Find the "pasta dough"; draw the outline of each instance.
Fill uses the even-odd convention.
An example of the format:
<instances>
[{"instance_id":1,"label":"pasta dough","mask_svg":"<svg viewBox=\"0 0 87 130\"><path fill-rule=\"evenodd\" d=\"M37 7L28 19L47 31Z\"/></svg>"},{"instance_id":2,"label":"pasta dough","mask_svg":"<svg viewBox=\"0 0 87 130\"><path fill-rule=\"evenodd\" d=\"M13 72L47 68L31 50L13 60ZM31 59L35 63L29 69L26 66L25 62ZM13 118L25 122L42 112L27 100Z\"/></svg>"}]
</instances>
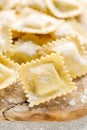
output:
<instances>
[{"instance_id":1,"label":"pasta dough","mask_svg":"<svg viewBox=\"0 0 87 130\"><path fill-rule=\"evenodd\" d=\"M74 33L74 35L78 35L79 39L81 40L83 44L87 44L86 40L87 41L86 35L87 35L84 31L83 29L78 22L75 21L77 20L71 19L70 20L66 20L68 21L62 23L56 31L52 33L52 36L56 37L54 38L59 38L68 36L72 36Z\"/></svg>"},{"instance_id":2,"label":"pasta dough","mask_svg":"<svg viewBox=\"0 0 87 130\"><path fill-rule=\"evenodd\" d=\"M30 102L29 106L32 107L39 104L49 100L65 94L71 92L76 89L76 88L73 83L71 78L65 66L64 67L64 62L62 57L58 54L50 54L52 55L48 55L45 57L40 58L42 59L38 59L36 60L21 66L20 70L19 71L20 76L22 84L24 85L23 88L25 91L27 99L28 97L28 102Z\"/></svg>"},{"instance_id":3,"label":"pasta dough","mask_svg":"<svg viewBox=\"0 0 87 130\"><path fill-rule=\"evenodd\" d=\"M58 18L66 18L76 16L82 13L82 6L80 4L82 3L78 2L76 1L78 0L72 0L74 1L70 0L45 0L47 6L52 14Z\"/></svg>"},{"instance_id":4,"label":"pasta dough","mask_svg":"<svg viewBox=\"0 0 87 130\"><path fill-rule=\"evenodd\" d=\"M14 22L12 25L12 29L17 31L19 32L30 33L43 34L47 34L54 31L63 21L64 20L58 20L48 15L38 12L34 11L30 9L27 14L29 16L23 15L25 14L20 14L20 17L15 21ZM38 19L39 17L39 21Z\"/></svg>"},{"instance_id":5,"label":"pasta dough","mask_svg":"<svg viewBox=\"0 0 87 130\"><path fill-rule=\"evenodd\" d=\"M1 22L0 27L0 51L5 52L9 47L12 42L12 34L11 30L9 26L4 24L5 23L2 24Z\"/></svg>"},{"instance_id":6,"label":"pasta dough","mask_svg":"<svg viewBox=\"0 0 87 130\"><path fill-rule=\"evenodd\" d=\"M81 76L86 74L87 72L87 54L85 50L78 37L79 36L71 36L73 37L68 37L64 39L57 40L51 43L48 43L48 45L43 45L43 49L44 48L41 53L43 54L41 55L46 54L53 52L60 53L64 58L65 63L73 79L74 78L81 77Z\"/></svg>"},{"instance_id":7,"label":"pasta dough","mask_svg":"<svg viewBox=\"0 0 87 130\"><path fill-rule=\"evenodd\" d=\"M11 61L6 57L1 54L0 55L0 89L2 89L7 87L15 82L16 82L16 81L18 78L19 77L18 72L18 68L19 68L18 64L16 64L12 61Z\"/></svg>"}]
</instances>

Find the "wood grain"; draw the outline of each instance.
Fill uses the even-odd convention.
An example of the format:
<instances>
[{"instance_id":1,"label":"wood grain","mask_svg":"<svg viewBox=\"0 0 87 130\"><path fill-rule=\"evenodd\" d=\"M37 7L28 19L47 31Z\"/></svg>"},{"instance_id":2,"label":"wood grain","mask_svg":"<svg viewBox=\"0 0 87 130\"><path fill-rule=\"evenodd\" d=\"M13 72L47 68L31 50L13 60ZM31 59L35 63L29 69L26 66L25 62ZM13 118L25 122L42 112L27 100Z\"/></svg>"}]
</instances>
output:
<instances>
[{"instance_id":1,"label":"wood grain","mask_svg":"<svg viewBox=\"0 0 87 130\"><path fill-rule=\"evenodd\" d=\"M51 100L50 102L46 102L45 104L42 104L38 106L33 107L35 108L30 108L28 107L28 103L24 101L25 102L19 103L19 104L12 107L13 108L7 109L4 113L4 114L6 118L7 119L13 121L19 120L20 121L60 121L71 120L79 118L86 115L87 113L87 100L84 102L81 101L81 96L85 95L84 94L84 92L87 88L87 76L85 76L75 81L77 86L78 86L78 90L71 93L72 94L67 94L67 95L60 98L56 98L55 100ZM71 100L72 101L75 100L75 104L73 105L70 104ZM20 95L20 99L22 96L23 95Z\"/></svg>"}]
</instances>

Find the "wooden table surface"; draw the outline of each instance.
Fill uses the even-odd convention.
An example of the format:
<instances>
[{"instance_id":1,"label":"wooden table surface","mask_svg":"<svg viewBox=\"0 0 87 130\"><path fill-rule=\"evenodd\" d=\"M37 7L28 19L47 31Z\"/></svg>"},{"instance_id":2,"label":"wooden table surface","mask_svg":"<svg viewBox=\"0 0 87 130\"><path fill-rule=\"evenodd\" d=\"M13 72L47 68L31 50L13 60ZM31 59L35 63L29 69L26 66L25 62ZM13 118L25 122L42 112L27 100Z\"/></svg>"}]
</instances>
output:
<instances>
[{"instance_id":1,"label":"wooden table surface","mask_svg":"<svg viewBox=\"0 0 87 130\"><path fill-rule=\"evenodd\" d=\"M56 122L54 123L50 122L44 123L46 122L41 123L43 122L4 122L0 123L0 130L87 130L87 115L86 117L76 120L72 121L62 122Z\"/></svg>"}]
</instances>

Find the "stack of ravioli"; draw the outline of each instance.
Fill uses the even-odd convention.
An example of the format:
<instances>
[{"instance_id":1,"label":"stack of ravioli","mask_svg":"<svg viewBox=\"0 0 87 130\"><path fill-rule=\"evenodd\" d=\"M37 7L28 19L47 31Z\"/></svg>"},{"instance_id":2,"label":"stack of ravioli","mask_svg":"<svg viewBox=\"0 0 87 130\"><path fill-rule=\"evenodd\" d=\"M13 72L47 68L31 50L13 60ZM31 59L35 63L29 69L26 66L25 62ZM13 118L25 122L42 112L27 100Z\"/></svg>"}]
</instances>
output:
<instances>
[{"instance_id":1,"label":"stack of ravioli","mask_svg":"<svg viewBox=\"0 0 87 130\"><path fill-rule=\"evenodd\" d=\"M23 89L25 97L29 107L39 106L41 104L47 103L66 95L72 93L78 89L78 85L76 85L75 80L84 76L85 77L87 73L87 50L86 52L87 44L87 35L85 30L87 29L84 23L84 27L83 24L85 19L85 15L83 18L83 14L86 7L84 3L80 0L2 0L0 3L0 90L4 90L16 83L20 81L21 85L21 89Z\"/></svg>"}]
</instances>

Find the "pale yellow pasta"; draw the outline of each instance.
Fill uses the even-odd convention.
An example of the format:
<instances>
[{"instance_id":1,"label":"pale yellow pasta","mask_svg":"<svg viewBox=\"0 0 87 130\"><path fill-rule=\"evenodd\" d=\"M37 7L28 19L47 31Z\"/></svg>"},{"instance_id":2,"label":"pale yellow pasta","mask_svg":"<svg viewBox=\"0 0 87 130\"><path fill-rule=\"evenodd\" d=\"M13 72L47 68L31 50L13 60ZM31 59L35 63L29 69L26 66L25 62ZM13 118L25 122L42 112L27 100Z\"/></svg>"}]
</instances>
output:
<instances>
[{"instance_id":1,"label":"pale yellow pasta","mask_svg":"<svg viewBox=\"0 0 87 130\"><path fill-rule=\"evenodd\" d=\"M0 27L0 52L5 52L9 47L12 42L12 34L11 29L7 24L6 26L3 22L3 25L1 22Z\"/></svg>"},{"instance_id":2,"label":"pale yellow pasta","mask_svg":"<svg viewBox=\"0 0 87 130\"><path fill-rule=\"evenodd\" d=\"M40 12L32 10L33 9L29 9L25 11L26 13L21 14L20 12L20 17L17 18L12 25L12 29L17 31L20 32L28 33L43 34L47 34L54 31L63 21L63 20L56 19L50 16ZM39 17L39 21L38 19Z\"/></svg>"},{"instance_id":3,"label":"pale yellow pasta","mask_svg":"<svg viewBox=\"0 0 87 130\"><path fill-rule=\"evenodd\" d=\"M52 33L52 36L56 37L54 38L59 38L74 35L72 34L77 35L78 35L79 39L81 40L83 44L87 44L87 36L85 35L87 35L84 31L83 29L78 22L75 21L77 20L71 19L69 20L68 20L60 25L59 28L58 27L56 31Z\"/></svg>"},{"instance_id":4,"label":"pale yellow pasta","mask_svg":"<svg viewBox=\"0 0 87 130\"><path fill-rule=\"evenodd\" d=\"M47 12L47 9L46 4L44 0L29 0L31 1L27 1L27 5L32 8L43 12Z\"/></svg>"},{"instance_id":5,"label":"pale yellow pasta","mask_svg":"<svg viewBox=\"0 0 87 130\"><path fill-rule=\"evenodd\" d=\"M25 91L27 99L28 97L28 102L30 102L29 106L32 107L41 103L44 103L45 101L49 101L49 100L54 98L59 97L66 94L67 93L71 92L76 89L76 88L73 83L71 78L65 66L64 67L64 62L62 57L58 54L50 54L52 55L48 55L45 57L40 58L42 59L37 59L37 60L30 62L32 63L23 64L20 68L19 72L22 84L23 84L23 88Z\"/></svg>"},{"instance_id":6,"label":"pale yellow pasta","mask_svg":"<svg viewBox=\"0 0 87 130\"><path fill-rule=\"evenodd\" d=\"M58 18L66 18L76 16L82 13L83 9L82 8L81 2L76 0L45 0L47 6L52 14Z\"/></svg>"},{"instance_id":7,"label":"pale yellow pasta","mask_svg":"<svg viewBox=\"0 0 87 130\"><path fill-rule=\"evenodd\" d=\"M18 71L19 65L14 63L13 61L9 61L11 60L9 59L5 56L4 57L1 53L0 55L0 89L6 88L7 87L17 81L19 77Z\"/></svg>"},{"instance_id":8,"label":"pale yellow pasta","mask_svg":"<svg viewBox=\"0 0 87 130\"><path fill-rule=\"evenodd\" d=\"M48 43L48 41L52 41L52 37L51 40L49 35L47 36L48 35L41 37L43 36L31 34L26 34L22 36L21 39L20 39L15 42L14 43L14 44L9 47L9 48L5 53L6 55L16 62L20 64L23 63L25 63L32 60L36 60L35 59L40 57L41 55L39 54L39 50L41 50L41 46L44 44Z\"/></svg>"},{"instance_id":9,"label":"pale yellow pasta","mask_svg":"<svg viewBox=\"0 0 87 130\"><path fill-rule=\"evenodd\" d=\"M16 14L14 10L4 10L0 11L0 23L4 24L2 23L5 22L8 24L9 22L9 24L13 23L16 19L17 15L16 17Z\"/></svg>"},{"instance_id":10,"label":"pale yellow pasta","mask_svg":"<svg viewBox=\"0 0 87 130\"><path fill-rule=\"evenodd\" d=\"M8 87L10 88L16 82L20 81L22 87L24 91L26 99L29 104L29 107L33 107L36 105L50 101L52 99L58 98L73 92L73 91L77 89L73 80L79 77L81 77L87 74L87 53L85 50L84 46L87 45L87 40L86 35L87 35L76 21L77 16L82 15L79 20L86 25L85 18L86 15L81 14L84 12L83 5L80 0L0 0L0 89L4 89ZM86 10L86 6L84 4L85 8Z\"/></svg>"},{"instance_id":11,"label":"pale yellow pasta","mask_svg":"<svg viewBox=\"0 0 87 130\"><path fill-rule=\"evenodd\" d=\"M7 9L11 9L12 8L17 4L18 0L0 0L0 10Z\"/></svg>"},{"instance_id":12,"label":"pale yellow pasta","mask_svg":"<svg viewBox=\"0 0 87 130\"><path fill-rule=\"evenodd\" d=\"M78 37L79 36L73 36L71 37L66 37L65 39L63 38L59 40L53 41L52 43L48 43L48 45L43 45L43 49L41 51L42 55L43 55L54 52L59 53L64 57L64 60L67 67L69 71L69 72L74 79L78 77L82 77L80 76L85 75L87 74L87 54L85 50L83 45L81 43Z\"/></svg>"}]
</instances>

